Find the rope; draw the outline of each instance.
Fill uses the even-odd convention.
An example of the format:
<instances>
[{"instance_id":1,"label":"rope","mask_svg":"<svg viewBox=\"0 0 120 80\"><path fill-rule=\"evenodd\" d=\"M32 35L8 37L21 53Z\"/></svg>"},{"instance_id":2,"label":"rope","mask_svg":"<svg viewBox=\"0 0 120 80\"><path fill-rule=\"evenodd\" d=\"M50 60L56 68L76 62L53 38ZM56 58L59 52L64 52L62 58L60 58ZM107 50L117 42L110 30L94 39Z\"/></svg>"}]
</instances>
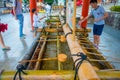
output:
<instances>
[{"instance_id":1,"label":"rope","mask_svg":"<svg viewBox=\"0 0 120 80\"><path fill-rule=\"evenodd\" d=\"M19 75L19 80L22 80L21 73L21 72L26 75L28 74L23 71L25 68L22 64L19 64L17 67L17 71L14 76L13 80L16 80L17 74Z\"/></svg>"},{"instance_id":2,"label":"rope","mask_svg":"<svg viewBox=\"0 0 120 80\"><path fill-rule=\"evenodd\" d=\"M70 34L72 34L72 32L69 32L65 34L65 38Z\"/></svg>"},{"instance_id":3,"label":"rope","mask_svg":"<svg viewBox=\"0 0 120 80\"><path fill-rule=\"evenodd\" d=\"M0 71L0 80L3 80L1 79L3 72L6 70L3 69L1 70Z\"/></svg>"},{"instance_id":4,"label":"rope","mask_svg":"<svg viewBox=\"0 0 120 80\"><path fill-rule=\"evenodd\" d=\"M82 62L87 59L87 56L81 52L79 52L80 53L74 54L72 56L77 56L77 57L80 57L79 58L75 60L74 65L76 64L76 67L74 67L75 68L75 76L74 76L74 80L76 80L76 77L78 73L79 68L81 66ZM76 62L77 62L77 63Z\"/></svg>"}]
</instances>

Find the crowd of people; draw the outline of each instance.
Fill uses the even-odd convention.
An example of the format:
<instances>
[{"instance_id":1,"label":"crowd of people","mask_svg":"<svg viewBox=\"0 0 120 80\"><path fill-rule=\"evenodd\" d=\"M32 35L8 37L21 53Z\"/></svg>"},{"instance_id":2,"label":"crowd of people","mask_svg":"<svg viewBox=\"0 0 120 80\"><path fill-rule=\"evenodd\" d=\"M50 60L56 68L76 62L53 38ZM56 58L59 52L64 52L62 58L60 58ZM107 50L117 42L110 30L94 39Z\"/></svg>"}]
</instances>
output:
<instances>
[{"instance_id":1,"label":"crowd of people","mask_svg":"<svg viewBox=\"0 0 120 80\"><path fill-rule=\"evenodd\" d=\"M19 24L19 35L20 39L25 39L26 38L26 34L23 33L24 28L23 24L24 26L24 18L22 10L22 4L21 0L13 0L13 9L12 10L14 15L13 15L16 21L17 20ZM35 38L36 36L38 27L40 26L42 28L40 25L37 25L42 21L39 21L45 18L45 17L49 18L47 17L50 16L51 10L51 6L50 5L46 3L44 7L44 8L46 11L46 12L45 16L44 16L40 18L38 15L37 10L33 8L32 11L33 15L33 19L34 33L33 32L34 36ZM2 48L3 51L10 50L10 47L5 45L1 32L0 30L0 44Z\"/></svg>"},{"instance_id":2,"label":"crowd of people","mask_svg":"<svg viewBox=\"0 0 120 80\"><path fill-rule=\"evenodd\" d=\"M98 3L102 4L100 5L105 5L111 3L117 4L115 3L119 1L117 0L98 0Z\"/></svg>"},{"instance_id":3,"label":"crowd of people","mask_svg":"<svg viewBox=\"0 0 120 80\"><path fill-rule=\"evenodd\" d=\"M108 15L105 11L103 7L98 5L98 4L97 0L91 0L90 3L93 9L90 14L91 15L89 15L83 19L79 21L80 26L81 24L81 23L88 19L90 16L94 16L94 24L93 29L94 41L94 45L98 48L100 41L100 37L102 33L104 26L105 22L104 20ZM20 39L25 39L25 35L26 36L23 32L24 26L23 27L24 21L24 17L22 13L22 11L21 0L14 0L13 3L13 7L14 17L17 21L18 19L19 25L19 35ZM50 5L46 3L44 7L44 8L46 11L46 15L42 17L39 17L39 16L36 9L34 8L32 9L33 17L34 34L34 38L35 36L36 38L37 30L40 25L37 25L42 21L39 21L45 18L46 17L47 19L49 15L50 17L51 13L51 7ZM4 51L5 50L10 50L10 47L6 46L5 46L1 33L0 36L0 43Z\"/></svg>"}]
</instances>

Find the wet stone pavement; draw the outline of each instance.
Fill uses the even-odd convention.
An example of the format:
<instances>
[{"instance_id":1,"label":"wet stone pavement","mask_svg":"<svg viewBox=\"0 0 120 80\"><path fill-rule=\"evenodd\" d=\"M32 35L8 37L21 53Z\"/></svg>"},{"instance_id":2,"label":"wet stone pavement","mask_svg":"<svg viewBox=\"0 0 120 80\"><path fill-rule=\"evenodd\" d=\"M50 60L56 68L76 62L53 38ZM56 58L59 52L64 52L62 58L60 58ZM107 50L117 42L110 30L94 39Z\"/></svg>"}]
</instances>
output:
<instances>
[{"instance_id":1,"label":"wet stone pavement","mask_svg":"<svg viewBox=\"0 0 120 80\"><path fill-rule=\"evenodd\" d=\"M3 23L7 23L8 25L8 30L3 33L2 34L4 41L6 45L11 47L11 50L6 52L3 52L1 46L0 47L0 70L2 69L9 70L13 70L15 69L17 64L18 64L18 60L19 61L25 56L25 52L29 49L32 44L33 40L34 42L33 33L31 31L30 20L30 16L28 13L24 14L24 32L26 35L26 39L22 39L22 41L19 37L19 29L18 20L17 22L11 14L7 14L0 16L1 22Z\"/></svg>"},{"instance_id":2,"label":"wet stone pavement","mask_svg":"<svg viewBox=\"0 0 120 80\"><path fill-rule=\"evenodd\" d=\"M105 25L103 31L102 36L101 34L101 39L99 47L99 49L98 49L106 59L106 60L110 61L110 62L116 69L120 69L120 35L119 37L120 31L111 27L107 25ZM92 42L93 42L93 33L91 33L93 32L89 33L89 37ZM88 27L92 29L92 27L93 29L92 24L88 24Z\"/></svg>"}]
</instances>

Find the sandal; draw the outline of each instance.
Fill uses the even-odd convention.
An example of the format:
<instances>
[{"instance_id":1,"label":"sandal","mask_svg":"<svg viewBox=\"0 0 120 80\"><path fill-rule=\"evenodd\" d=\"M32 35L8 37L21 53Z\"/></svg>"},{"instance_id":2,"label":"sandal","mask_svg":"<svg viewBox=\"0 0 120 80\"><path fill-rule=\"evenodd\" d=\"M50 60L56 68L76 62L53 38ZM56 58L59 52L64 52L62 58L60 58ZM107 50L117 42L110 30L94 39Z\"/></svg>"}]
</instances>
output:
<instances>
[{"instance_id":1,"label":"sandal","mask_svg":"<svg viewBox=\"0 0 120 80\"><path fill-rule=\"evenodd\" d=\"M10 50L10 47L6 47L1 49L4 51L9 50Z\"/></svg>"},{"instance_id":2,"label":"sandal","mask_svg":"<svg viewBox=\"0 0 120 80\"><path fill-rule=\"evenodd\" d=\"M97 49L99 49L97 45L94 44L94 47Z\"/></svg>"}]
</instances>

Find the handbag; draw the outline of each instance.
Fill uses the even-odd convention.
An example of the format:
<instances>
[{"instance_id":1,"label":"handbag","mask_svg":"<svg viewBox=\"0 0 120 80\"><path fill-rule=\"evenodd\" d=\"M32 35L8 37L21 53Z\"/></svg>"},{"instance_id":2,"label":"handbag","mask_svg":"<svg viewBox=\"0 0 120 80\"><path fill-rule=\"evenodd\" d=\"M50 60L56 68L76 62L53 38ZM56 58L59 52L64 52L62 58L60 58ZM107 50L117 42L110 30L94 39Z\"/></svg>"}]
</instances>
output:
<instances>
[{"instance_id":1,"label":"handbag","mask_svg":"<svg viewBox=\"0 0 120 80\"><path fill-rule=\"evenodd\" d=\"M13 16L15 15L13 10L12 8L11 13Z\"/></svg>"},{"instance_id":2,"label":"handbag","mask_svg":"<svg viewBox=\"0 0 120 80\"><path fill-rule=\"evenodd\" d=\"M12 8L11 13L13 16L15 15L13 10ZM15 0L15 9L17 6L17 1Z\"/></svg>"}]
</instances>

